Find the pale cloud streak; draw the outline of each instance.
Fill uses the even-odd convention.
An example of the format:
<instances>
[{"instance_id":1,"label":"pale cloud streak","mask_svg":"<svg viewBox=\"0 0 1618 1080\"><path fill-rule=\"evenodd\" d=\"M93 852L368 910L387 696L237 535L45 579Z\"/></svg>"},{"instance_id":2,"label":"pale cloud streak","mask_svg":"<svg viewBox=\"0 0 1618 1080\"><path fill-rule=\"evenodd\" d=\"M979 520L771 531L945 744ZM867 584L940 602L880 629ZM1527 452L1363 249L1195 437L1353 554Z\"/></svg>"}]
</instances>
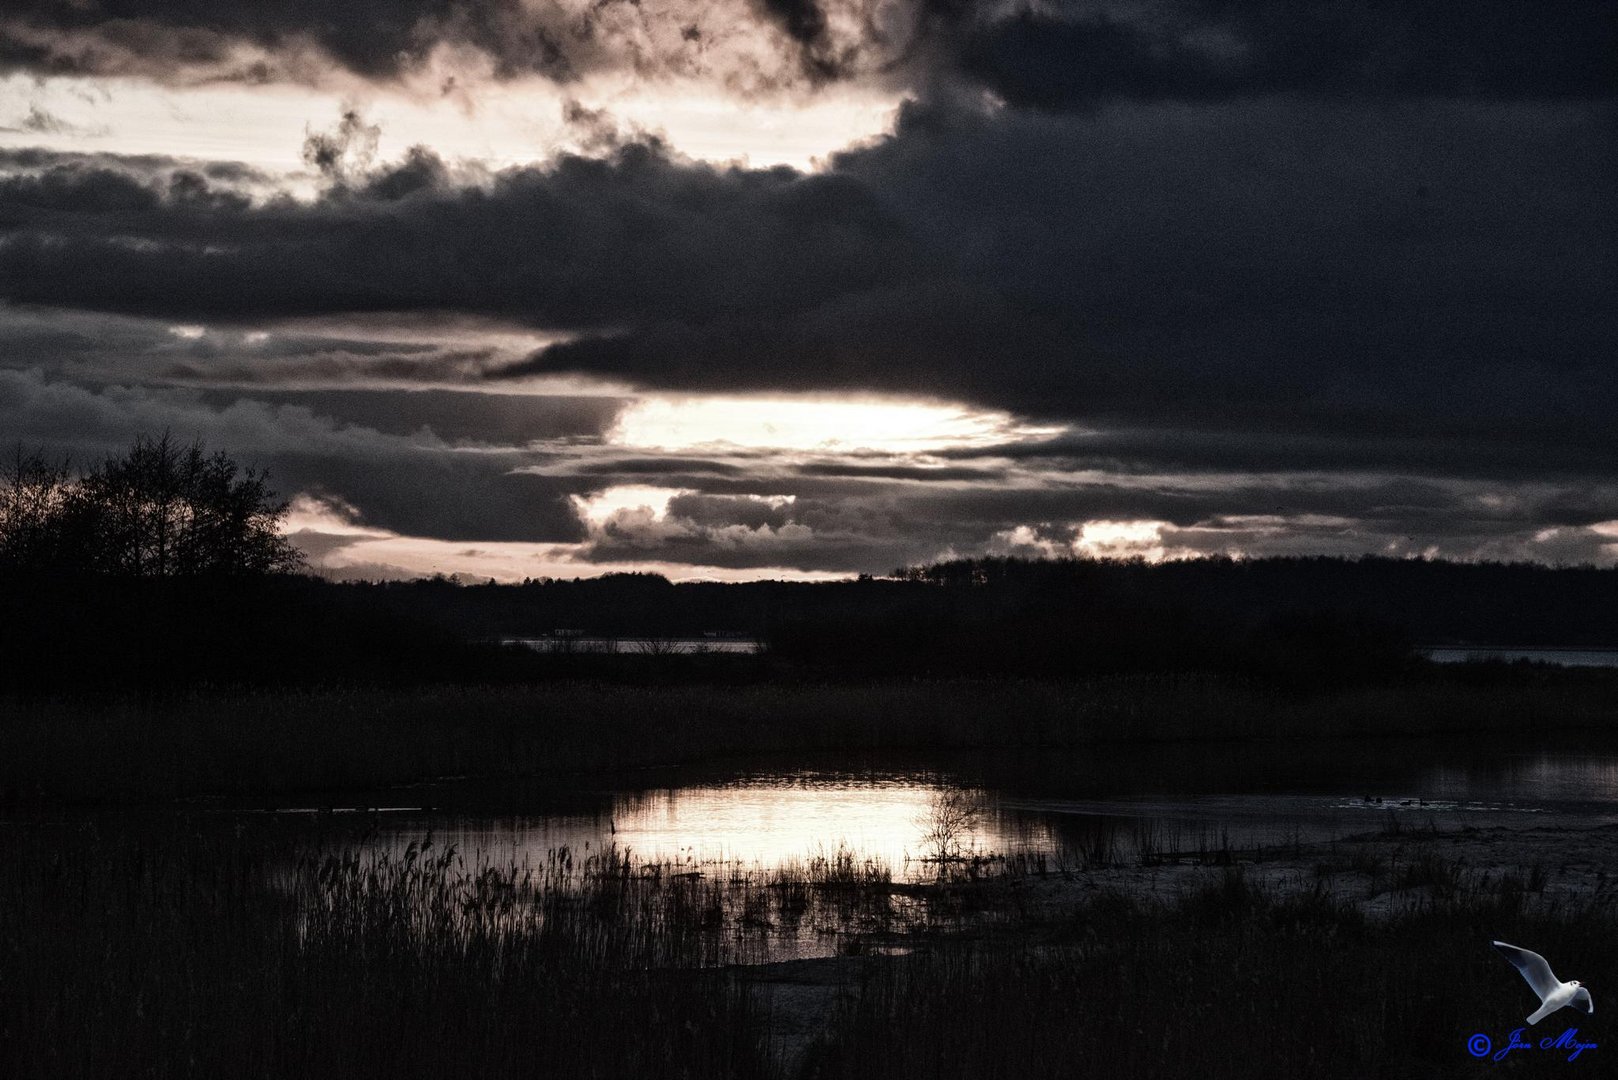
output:
<instances>
[{"instance_id":1,"label":"pale cloud streak","mask_svg":"<svg viewBox=\"0 0 1618 1080\"><path fill-rule=\"evenodd\" d=\"M293 85L247 86L235 84L171 87L131 78L33 77L17 74L0 77L0 102L19 102L11 111L0 107L0 147L33 147L62 152L139 155L160 147L165 154L198 162L242 163L278 176L289 190L308 198L318 185L300 152L308 133L328 127L344 109L355 108L380 129L376 149L379 160L398 160L413 146L429 146L445 160L475 162L492 169L541 163L560 151L588 149L587 136L566 119L570 101L604 112L625 132L654 132L676 150L696 160L809 169L851 143L881 135L891 127L899 98L882 91L847 88L804 99L782 98L738 101L698 82L648 87L618 78L565 87L539 81L492 84L480 90L475 104L451 96L402 94L368 86L331 90ZM37 113L59 118L54 130L27 126L28 117Z\"/></svg>"}]
</instances>

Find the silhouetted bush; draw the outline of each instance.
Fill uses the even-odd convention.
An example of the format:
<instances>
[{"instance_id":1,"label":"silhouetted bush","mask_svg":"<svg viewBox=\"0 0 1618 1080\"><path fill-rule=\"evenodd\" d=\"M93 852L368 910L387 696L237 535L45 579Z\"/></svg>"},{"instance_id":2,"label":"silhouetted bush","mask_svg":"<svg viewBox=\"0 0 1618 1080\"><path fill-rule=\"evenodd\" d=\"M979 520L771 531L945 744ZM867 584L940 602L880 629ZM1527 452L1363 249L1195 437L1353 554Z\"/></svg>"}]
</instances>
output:
<instances>
[{"instance_id":1,"label":"silhouetted bush","mask_svg":"<svg viewBox=\"0 0 1618 1080\"><path fill-rule=\"evenodd\" d=\"M263 575L296 571L303 559L279 529L288 507L268 489L266 473L242 469L221 451L208 455L199 441L183 447L167 433L156 439L139 437L128 452L75 477L66 466L51 465L39 454L16 453L13 465L0 480L0 570L14 574L96 575L138 578Z\"/></svg>"}]
</instances>

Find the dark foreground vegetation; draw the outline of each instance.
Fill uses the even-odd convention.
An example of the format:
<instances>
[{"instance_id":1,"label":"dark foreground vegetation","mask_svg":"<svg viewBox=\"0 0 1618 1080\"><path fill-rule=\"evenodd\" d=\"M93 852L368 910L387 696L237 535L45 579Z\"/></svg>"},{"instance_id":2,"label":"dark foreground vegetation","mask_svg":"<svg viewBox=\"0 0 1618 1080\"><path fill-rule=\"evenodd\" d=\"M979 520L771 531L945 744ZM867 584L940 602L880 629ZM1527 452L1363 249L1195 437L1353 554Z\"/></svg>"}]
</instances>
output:
<instances>
[{"instance_id":1,"label":"dark foreground vegetation","mask_svg":"<svg viewBox=\"0 0 1618 1080\"><path fill-rule=\"evenodd\" d=\"M564 889L566 873L554 864L533 878L497 866L467 868L452 850L413 847L398 857L360 860L222 830L211 834L142 835L104 823L75 830L8 830L0 839L8 869L1 883L0 1074L9 1077L349 1077L572 1076L589 1077L764 1076L747 1002L712 973L696 972L677 896L645 896L606 866L582 896Z\"/></svg>"},{"instance_id":2,"label":"dark foreground vegetation","mask_svg":"<svg viewBox=\"0 0 1618 1080\"><path fill-rule=\"evenodd\" d=\"M1614 722L1618 685L1611 672L1566 672L1486 666L1478 670L1441 671L1417 682L1342 688L1313 694L1211 676L1122 676L1085 680L760 680L749 682L550 681L513 685L210 690L148 698L113 696L13 699L0 730L0 808L59 803L128 803L212 796L292 797L319 804L335 791L364 792L443 777L545 783L589 774L647 776L646 770L772 758L778 762L809 753L878 754L997 750L1049 751L1108 743L1502 733L1523 743L1560 728L1609 729Z\"/></svg>"},{"instance_id":3,"label":"dark foreground vegetation","mask_svg":"<svg viewBox=\"0 0 1618 1080\"><path fill-rule=\"evenodd\" d=\"M1004 948L971 946L929 950L876 968L830 1040L814 1050L808 1075L833 1077L936 1078L1179 1077L1423 1078L1480 1076L1495 1070L1514 1076L1562 1076L1572 1065L1596 1075L1607 1069L1605 1027L1571 1011L1531 1029L1534 1040L1577 1026L1583 1041L1602 1044L1570 1063L1566 1053L1520 1052L1508 1064L1474 1060L1465 1047L1469 1036L1483 1031L1501 1046L1524 1021L1502 1008L1500 961L1486 945L1491 935L1533 940L1601 971L1618 962L1613 914L1583 910L1524 916L1497 895L1423 906L1384 923L1368 922L1321 893L1283 899L1257 893L1233 870L1222 880L1162 906L1103 896L1082 906L1046 940Z\"/></svg>"},{"instance_id":4,"label":"dark foreground vegetation","mask_svg":"<svg viewBox=\"0 0 1618 1080\"><path fill-rule=\"evenodd\" d=\"M665 1077L1354 1077L1461 1077L1483 1075L1464 1043L1476 1031L1501 1039L1528 1009L1528 991L1486 944L1491 937L1525 941L1594 973L1618 965L1618 924L1608 895L1545 903L1538 870L1488 876L1432 858L1409 859L1377 879L1406 898L1387 917L1369 918L1330 885L1335 867L1320 866L1315 884L1280 893L1251 885L1241 865L1212 870L1168 899L1066 890L1070 869L1028 860L940 869L935 879L899 886L885 868L838 855L774 869L709 866L699 873L639 862L621 852L551 852L536 865L494 864L430 841L355 856L344 838L256 818L173 830L107 825L34 825L1 831L0 1072L9 1077ZM799 963L794 978L833 992L796 999L766 992L770 969L727 966L761 958L769 936L804 935L842 957ZM1574 1063L1599 1076L1610 1053L1598 1020L1568 1011L1540 1026L1553 1035L1572 1025L1601 1046ZM1565 1056L1526 1053L1499 1071L1510 1076L1565 1076ZM875 955L875 942L905 945L905 955Z\"/></svg>"}]
</instances>

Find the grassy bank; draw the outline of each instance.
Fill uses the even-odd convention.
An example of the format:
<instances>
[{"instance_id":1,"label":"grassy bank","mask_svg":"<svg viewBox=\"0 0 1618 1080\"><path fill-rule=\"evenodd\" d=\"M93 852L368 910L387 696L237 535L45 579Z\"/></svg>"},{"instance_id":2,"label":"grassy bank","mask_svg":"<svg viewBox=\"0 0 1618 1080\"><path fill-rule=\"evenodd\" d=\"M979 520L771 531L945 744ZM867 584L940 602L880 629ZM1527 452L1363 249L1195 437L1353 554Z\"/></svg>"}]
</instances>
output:
<instances>
[{"instance_id":1,"label":"grassy bank","mask_svg":"<svg viewBox=\"0 0 1618 1080\"><path fill-rule=\"evenodd\" d=\"M561 681L522 686L193 693L147 700L102 697L0 700L0 805L158 800L214 794L269 794L374 788L444 776L540 777L597 770L660 768L741 755L1014 747L1076 747L1104 742L1256 739L1509 732L1519 735L1564 728L1610 728L1618 721L1618 678L1550 672L1505 671L1303 695L1212 677L1119 677L1092 681L944 680L647 685Z\"/></svg>"}]
</instances>

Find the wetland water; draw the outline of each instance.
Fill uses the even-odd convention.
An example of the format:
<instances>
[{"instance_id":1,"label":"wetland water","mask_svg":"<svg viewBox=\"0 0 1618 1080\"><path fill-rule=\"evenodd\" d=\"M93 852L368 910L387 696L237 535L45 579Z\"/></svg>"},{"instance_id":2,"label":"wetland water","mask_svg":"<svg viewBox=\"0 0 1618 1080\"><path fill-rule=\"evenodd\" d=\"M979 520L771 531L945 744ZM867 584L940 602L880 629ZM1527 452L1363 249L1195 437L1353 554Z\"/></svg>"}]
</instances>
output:
<instances>
[{"instance_id":1,"label":"wetland water","mask_svg":"<svg viewBox=\"0 0 1618 1080\"><path fill-rule=\"evenodd\" d=\"M1564 667L1618 667L1618 648L1579 646L1555 647L1471 646L1438 646L1420 650L1428 659L1437 663L1448 664L1490 662L1497 663L1533 663Z\"/></svg>"},{"instance_id":2,"label":"wetland water","mask_svg":"<svg viewBox=\"0 0 1618 1080\"><path fill-rule=\"evenodd\" d=\"M1440 830L1618 824L1618 744L1597 745L1588 735L1569 735L1565 742L1529 750L1506 742L1404 740L1135 747L1063 757L1036 755L915 763L820 762L791 770L758 763L707 771L684 770L606 786L505 796L473 780L424 785L324 806L288 805L257 810L332 824L347 816L365 819L364 845L399 849L428 833L501 864L538 865L563 846L577 857L611 846L646 860L696 867L730 861L766 869L845 849L858 860L881 860L898 880L919 880L935 872L927 834L939 793L964 788L973 792L976 814L957 834L965 851L983 854L1042 854L1057 864L1081 860L1106 845L1124 854L1144 846L1166 853L1318 842L1389 828L1390 823Z\"/></svg>"},{"instance_id":3,"label":"wetland water","mask_svg":"<svg viewBox=\"0 0 1618 1080\"><path fill-rule=\"evenodd\" d=\"M935 935L1014 926L1104 890L1167 901L1235 864L1261 889L1330 887L1378 918L1422 901L1410 868L1429 855L1497 879L1506 868L1544 864L1554 897L1606 895L1618 853L1618 747L1569 733L1526 748L1506 742L1419 740L1141 745L1066 755L1036 752L925 760L746 762L568 784L460 779L361 794L245 805L214 800L150 813L121 812L0 822L0 838L57 890L57 859L83 879L139 880L156 895L239 898L264 885L272 924L295 907L304 922L407 912L440 937L491 928L521 936L546 925L624 936L636 967L759 965L843 954L926 948ZM956 823L955 851L978 859L939 861L929 834L942 797L965 792L974 813ZM992 888L968 902L955 884L980 880Z\"/></svg>"}]
</instances>

